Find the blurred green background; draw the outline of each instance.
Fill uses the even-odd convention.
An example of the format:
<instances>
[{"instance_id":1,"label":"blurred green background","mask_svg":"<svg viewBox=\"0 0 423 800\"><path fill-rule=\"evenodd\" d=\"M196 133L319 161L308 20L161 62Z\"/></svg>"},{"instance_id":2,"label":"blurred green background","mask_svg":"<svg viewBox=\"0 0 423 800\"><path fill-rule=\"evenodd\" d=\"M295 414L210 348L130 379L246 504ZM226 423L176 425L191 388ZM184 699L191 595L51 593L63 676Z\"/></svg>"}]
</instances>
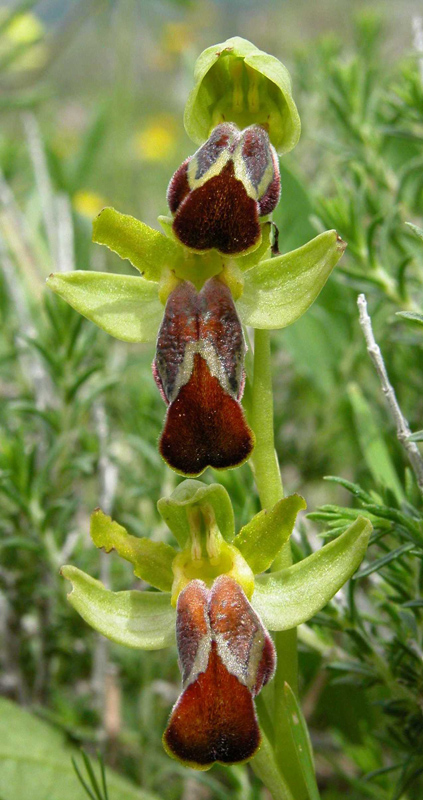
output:
<instances>
[{"instance_id":1,"label":"blurred green background","mask_svg":"<svg viewBox=\"0 0 423 800\"><path fill-rule=\"evenodd\" d=\"M286 491L304 494L312 517L303 518L293 537L297 560L318 546L321 532L338 533L364 504L376 528L365 571L300 633L301 693L315 748L319 784L323 800L341 797L415 800L423 795L422 503L405 454L398 442L358 324L356 295L365 290L376 334L403 411L413 431L423 428L422 324L396 314L422 311L423 243L406 222L422 225L423 163L423 38L420 2L320 0L243 1L29 0L0 6L0 400L0 692L0 800L79 800L85 797L71 766L72 747L101 748L108 764L126 779L109 774L109 800L149 797L190 800L266 798L266 792L248 767L216 768L202 775L187 771L166 757L159 741L180 685L175 652L137 653L101 641L67 605L59 566L69 561L98 576L114 589L142 588L125 563L96 552L88 537L90 512L99 504L133 533L170 541L155 504L181 480L164 466L155 448L165 412L151 376L152 347L115 342L44 290L44 280L52 270L77 268L132 272L129 264L91 242L91 220L105 204L153 225L166 210L166 185L178 165L196 149L184 132L182 116L196 58L203 48L239 34L282 60L290 70L304 130L299 146L282 161L282 200L276 215L282 252L298 247L322 229L335 227L348 244L347 253L312 309L293 327L273 334L276 442ZM232 497L238 529L259 508L248 466L204 479L222 481ZM322 480L329 474L356 483L354 489Z\"/></svg>"}]
</instances>

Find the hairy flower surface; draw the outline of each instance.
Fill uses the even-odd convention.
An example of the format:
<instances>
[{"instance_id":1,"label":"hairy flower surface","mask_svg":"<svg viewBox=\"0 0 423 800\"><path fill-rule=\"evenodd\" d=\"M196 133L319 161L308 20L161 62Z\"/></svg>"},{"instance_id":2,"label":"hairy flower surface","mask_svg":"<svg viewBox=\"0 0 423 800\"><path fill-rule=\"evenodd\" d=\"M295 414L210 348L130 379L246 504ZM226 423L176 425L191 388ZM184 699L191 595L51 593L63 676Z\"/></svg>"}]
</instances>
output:
<instances>
[{"instance_id":1,"label":"hairy flower surface","mask_svg":"<svg viewBox=\"0 0 423 800\"><path fill-rule=\"evenodd\" d=\"M275 649L272 640L240 587L233 578L223 575L217 578L209 590L201 580L192 580L179 596L177 607L176 638L182 674L183 691L171 714L163 739L166 751L188 765L206 769L217 761L228 764L245 761L252 757L259 747L261 738L253 698L273 676L276 663Z\"/></svg>"},{"instance_id":2,"label":"hairy flower surface","mask_svg":"<svg viewBox=\"0 0 423 800\"><path fill-rule=\"evenodd\" d=\"M153 365L153 373L164 398L169 405L164 428L160 441L160 451L169 466L185 474L198 475L209 465L217 469L238 466L250 455L255 440L247 423L240 402L244 384L244 363L245 343L241 326L229 288L215 277L206 282L199 293L190 282L181 282L169 296L158 337L156 355Z\"/></svg>"},{"instance_id":3,"label":"hairy flower surface","mask_svg":"<svg viewBox=\"0 0 423 800\"><path fill-rule=\"evenodd\" d=\"M169 207L174 217L172 230L181 243L192 249L200 252L214 248L224 255L239 255L255 249L262 241L262 228L259 220L274 210L280 198L280 175L278 158L265 129L257 125L251 126L242 132L232 123L222 123L215 128L205 144L177 170L170 182L167 195Z\"/></svg>"}]
</instances>

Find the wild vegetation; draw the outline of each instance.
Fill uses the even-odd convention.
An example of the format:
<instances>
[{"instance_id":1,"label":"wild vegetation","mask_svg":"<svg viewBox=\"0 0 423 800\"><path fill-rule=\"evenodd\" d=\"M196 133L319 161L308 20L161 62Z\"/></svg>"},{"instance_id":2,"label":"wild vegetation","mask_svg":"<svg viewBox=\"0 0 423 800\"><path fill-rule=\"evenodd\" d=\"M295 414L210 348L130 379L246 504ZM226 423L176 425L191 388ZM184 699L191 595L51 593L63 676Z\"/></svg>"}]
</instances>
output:
<instances>
[{"instance_id":1,"label":"wild vegetation","mask_svg":"<svg viewBox=\"0 0 423 800\"><path fill-rule=\"evenodd\" d=\"M135 534L166 542L169 533L155 508L158 498L171 492L180 479L164 466L156 447L164 413L151 375L152 347L114 342L43 287L48 272L73 269L124 270L122 262L90 244L92 219L106 202L155 224L153 210L164 213L166 182L188 151L176 101L159 92L177 66L177 81L188 83L190 72L184 54L202 50L195 38L196 4L184 11L169 4L170 19L147 47L133 4L91 3L77 9L58 31L46 30L37 15L37 4L26 1L0 17L1 151L0 206L0 328L0 577L1 603L0 798L15 800L87 797L71 766L78 745L94 756L99 749L111 770L106 781L83 778L97 800L202 798L252 800L267 796L250 767L215 767L208 773L192 773L167 758L160 740L180 683L175 649L149 653L128 650L100 639L69 607L59 566L70 561L118 590L139 586L129 565L95 550L88 536L90 512L99 505ZM374 528L366 560L345 589L300 631L300 692L315 751L317 777L322 800L335 800L345 794L353 800L415 800L423 791L423 541L422 492L405 443L400 441L358 319L357 296L363 292L390 380L418 448L423 437L423 242L421 213L423 194L423 63L421 23L410 20L408 45L392 54L389 21L368 10L355 16L351 40L327 31L287 54L275 52L289 63L303 126L301 145L281 163L283 194L276 216L282 252L297 247L322 230L334 227L348 244L347 252L314 306L296 325L272 335L277 451L287 492L300 491L309 504L291 540L296 561L318 548L323 521L334 538L360 513L370 518ZM59 77L54 61L64 41L75 55L94 35L89 22L117 41L110 92L98 91L100 73ZM202 480L222 482L231 496L238 530L260 508L248 464L217 476L209 470ZM127 80L125 47L134 41L132 23L153 65ZM82 757L75 757L82 778Z\"/></svg>"}]
</instances>

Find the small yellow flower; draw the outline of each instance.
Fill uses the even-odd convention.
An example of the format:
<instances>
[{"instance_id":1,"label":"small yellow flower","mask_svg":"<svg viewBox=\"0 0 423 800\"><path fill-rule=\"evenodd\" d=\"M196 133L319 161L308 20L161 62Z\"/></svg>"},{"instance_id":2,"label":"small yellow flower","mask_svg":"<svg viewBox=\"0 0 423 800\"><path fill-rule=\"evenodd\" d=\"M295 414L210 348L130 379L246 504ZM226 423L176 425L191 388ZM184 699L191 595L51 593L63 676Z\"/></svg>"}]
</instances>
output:
<instances>
[{"instance_id":1,"label":"small yellow flower","mask_svg":"<svg viewBox=\"0 0 423 800\"><path fill-rule=\"evenodd\" d=\"M187 47L193 42L193 33L189 26L183 22L169 22L163 27L162 40L162 49L171 54L181 54L185 52Z\"/></svg>"},{"instance_id":2,"label":"small yellow flower","mask_svg":"<svg viewBox=\"0 0 423 800\"><path fill-rule=\"evenodd\" d=\"M8 24L6 32L7 37L13 44L29 44L37 41L44 35L44 29L41 21L33 13L24 13L18 15Z\"/></svg>"},{"instance_id":3,"label":"small yellow flower","mask_svg":"<svg viewBox=\"0 0 423 800\"><path fill-rule=\"evenodd\" d=\"M147 124L135 137L134 146L137 156L143 160L153 162L163 161L172 157L175 151L177 136L177 127L174 118L169 115L159 115L151 118Z\"/></svg>"},{"instance_id":4,"label":"small yellow flower","mask_svg":"<svg viewBox=\"0 0 423 800\"><path fill-rule=\"evenodd\" d=\"M16 51L17 55L11 59L7 69L14 70L27 70L40 68L45 63L47 56L47 49L42 40L45 32L44 27L40 19L32 13L17 14L6 26L0 47L0 55L7 57ZM0 9L0 22L4 19L3 9Z\"/></svg>"},{"instance_id":5,"label":"small yellow flower","mask_svg":"<svg viewBox=\"0 0 423 800\"><path fill-rule=\"evenodd\" d=\"M83 216L91 220L96 216L97 216L107 203L104 197L93 191L83 189L76 192L73 197L73 206L76 211Z\"/></svg>"}]
</instances>

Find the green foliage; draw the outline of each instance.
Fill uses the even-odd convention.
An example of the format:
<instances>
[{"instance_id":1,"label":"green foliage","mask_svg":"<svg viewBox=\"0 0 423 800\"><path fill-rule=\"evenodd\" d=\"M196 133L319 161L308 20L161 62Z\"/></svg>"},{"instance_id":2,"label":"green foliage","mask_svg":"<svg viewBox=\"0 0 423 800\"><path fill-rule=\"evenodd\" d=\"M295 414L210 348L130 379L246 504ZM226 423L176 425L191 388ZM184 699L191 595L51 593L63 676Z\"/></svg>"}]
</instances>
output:
<instances>
[{"instance_id":1,"label":"green foliage","mask_svg":"<svg viewBox=\"0 0 423 800\"><path fill-rule=\"evenodd\" d=\"M174 650L144 653L113 646L104 660L116 674L108 678L109 694L121 693L118 733L106 729L104 694L95 689L98 640L65 601L65 583L57 571L65 559L102 578L102 562L87 536L90 512L99 504L135 536L173 544L155 504L158 497L171 494L179 479L165 472L156 448L163 415L151 375L152 347L115 343L42 287L49 270L131 271L112 254L90 244L92 218L109 203L152 224L165 209L166 182L190 148L176 119L182 111L178 81L188 80L190 49L198 50L198 18L187 17L188 32L172 33L172 49L158 39L169 20L151 20L144 8L113 7L106 2L94 22L78 35L49 72L11 72L12 60L2 65L0 154L7 183L1 183L0 364L0 550L2 691L23 703L37 705L70 740L89 746L108 739L107 759L138 785L166 800L178 800L190 791L215 799L258 800L261 782L247 768L216 768L190 785L190 774L167 761L159 741L180 683ZM299 18L298 3L268 6L263 19L263 45L289 62L303 123L302 140L293 154L282 161L283 199L276 215L281 252L299 247L326 228L335 228L349 246L312 308L291 327L272 333L277 449L287 490L304 494L312 513L297 525L291 538L297 562L315 551L322 522L328 538L339 537L361 514L374 524L368 557L349 586L300 631L300 691L316 754L317 778L322 800L413 799L421 795L423 598L422 500L390 417L358 326L356 292L366 291L375 332L400 404L419 444L423 417L421 240L412 225L422 228L422 86L411 38L411 18L390 8L383 24L369 13L351 26L350 5L318 20L324 35L315 34L314 4ZM237 532L259 511L248 465L217 476L233 502ZM36 106L52 198L29 156L28 142L22 137L19 109ZM133 143L165 108L171 116L162 123L172 142L168 152L161 146L161 161L150 162ZM110 430L105 447L110 464L118 471L117 491L105 490L98 477L104 458L95 411L102 404ZM142 80L134 80L134 42L142 27L164 62L141 65ZM110 555L109 590L140 589L130 566ZM24 736L31 729L26 712L11 755L36 753L39 730L29 739ZM50 208L61 243L73 229L75 247L56 252L47 234L46 214ZM98 206L86 217L78 193L98 194ZM356 412L347 386L358 385L365 414ZM78 794L78 785L67 755L60 767ZM31 773L31 798L49 784L43 776L36 787ZM296 46L299 19L302 39L312 29L312 41ZM103 58L112 28L117 40ZM120 795L108 779L110 800ZM287 26L295 5L294 34ZM65 199L71 212L64 215L59 199ZM10 779L2 764L0 780ZM340 476L321 484L323 475ZM217 478L206 472L205 484ZM15 206L5 190L13 190Z\"/></svg>"},{"instance_id":2,"label":"green foliage","mask_svg":"<svg viewBox=\"0 0 423 800\"><path fill-rule=\"evenodd\" d=\"M68 743L64 734L2 697L0 701L0 787L1 797L5 800L14 800L18 797L23 800L83 800L86 796L73 770L72 763L78 751ZM108 768L105 775L112 800L157 800L157 795L140 790ZM87 768L92 770L91 761L85 756ZM105 794L103 800L109 800Z\"/></svg>"}]
</instances>

